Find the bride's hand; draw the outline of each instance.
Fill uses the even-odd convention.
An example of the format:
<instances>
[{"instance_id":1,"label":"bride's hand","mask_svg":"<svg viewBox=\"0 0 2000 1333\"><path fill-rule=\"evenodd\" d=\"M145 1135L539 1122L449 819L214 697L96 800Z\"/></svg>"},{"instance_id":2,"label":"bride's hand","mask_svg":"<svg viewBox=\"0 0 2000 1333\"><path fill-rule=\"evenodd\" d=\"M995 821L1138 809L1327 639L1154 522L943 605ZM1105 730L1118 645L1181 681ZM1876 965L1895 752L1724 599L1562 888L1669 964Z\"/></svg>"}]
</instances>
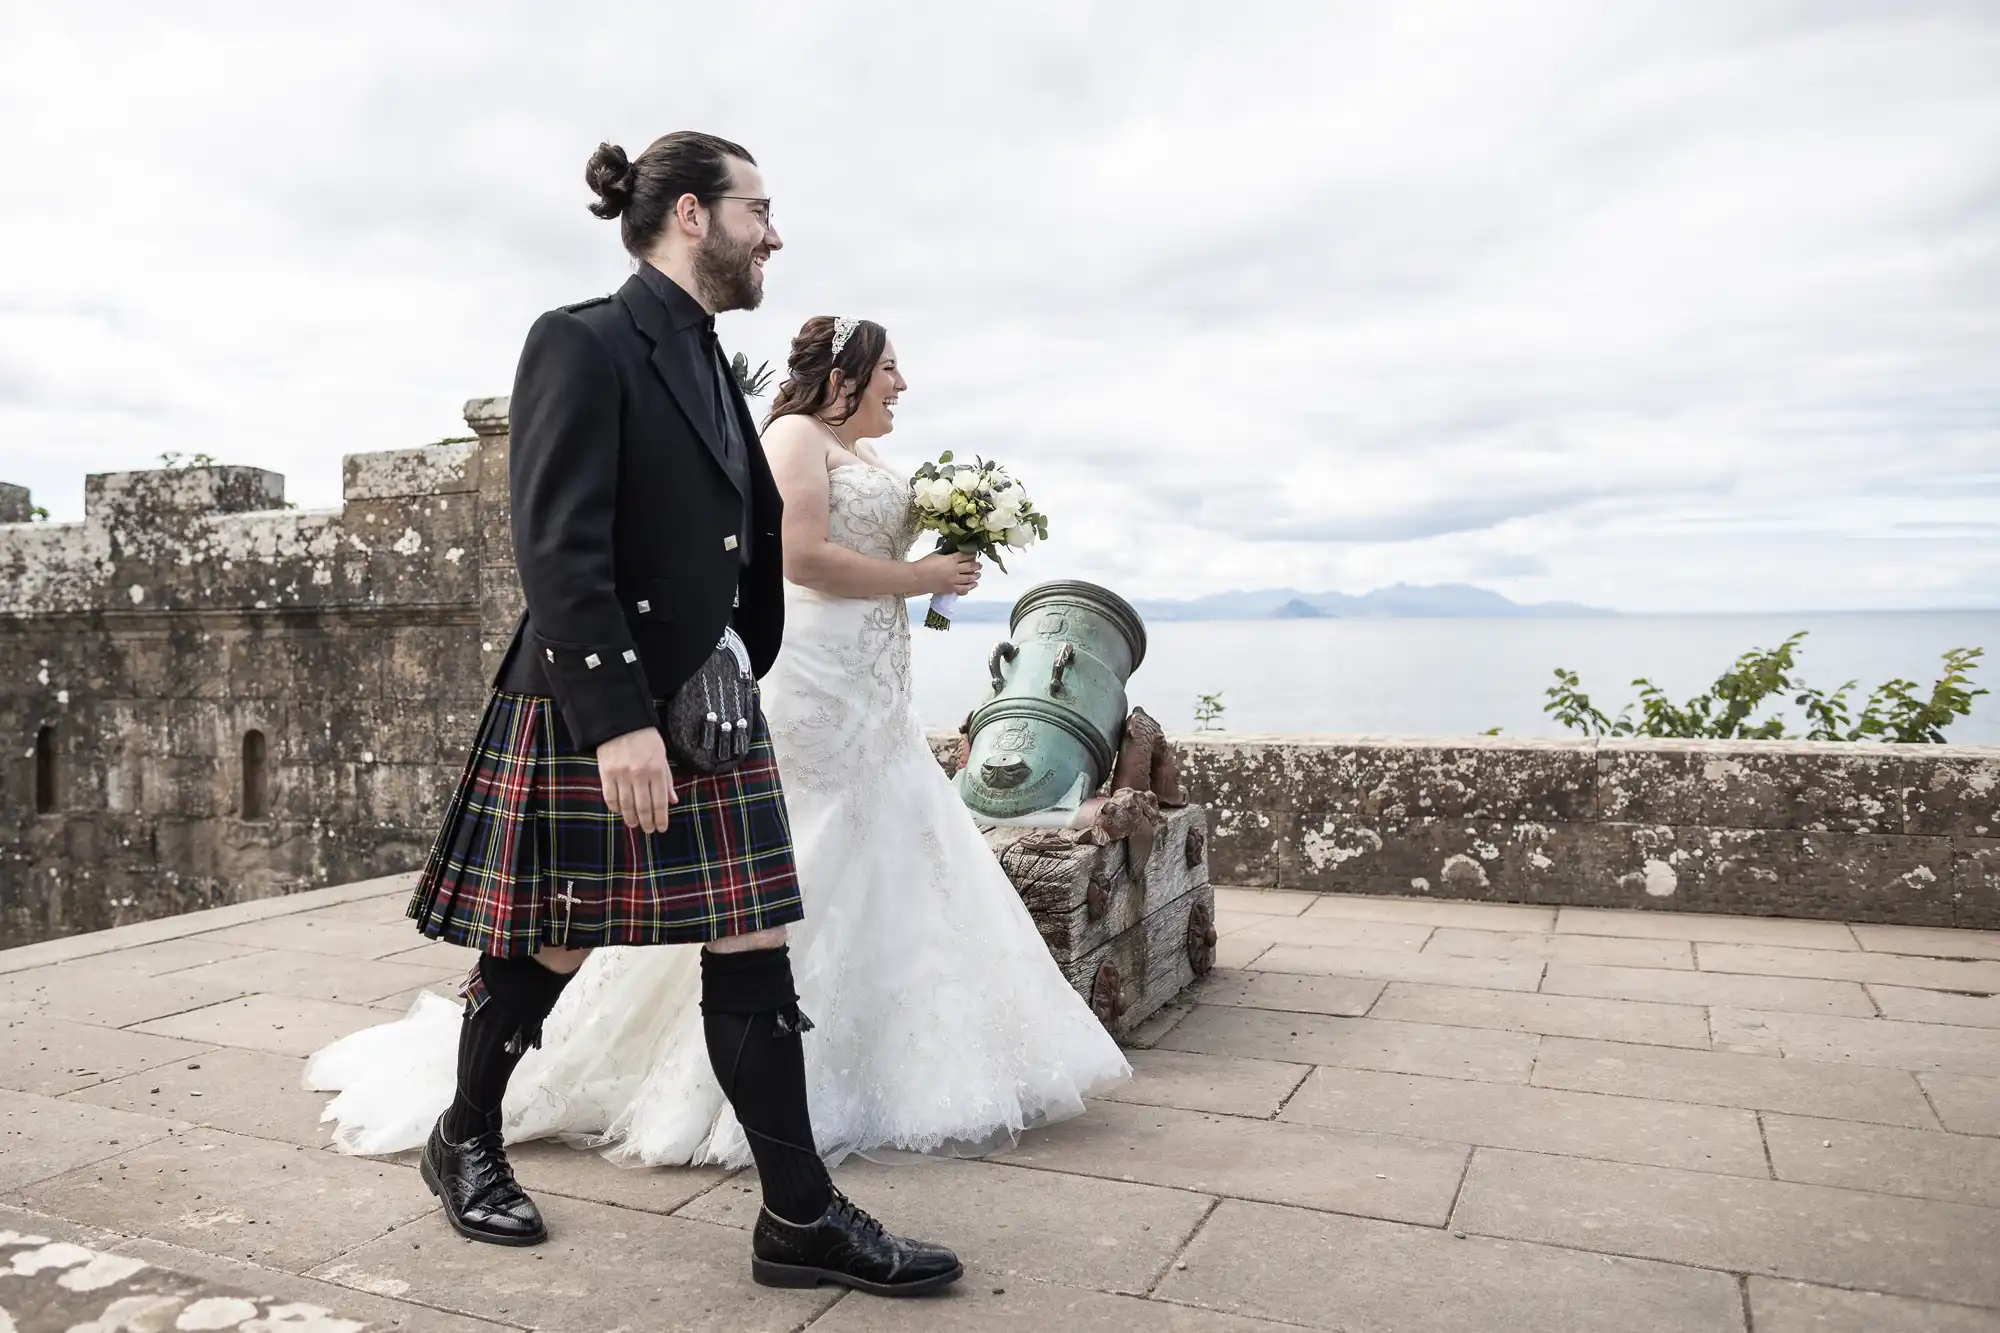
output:
<instances>
[{"instance_id":1,"label":"bride's hand","mask_svg":"<svg viewBox=\"0 0 2000 1333\"><path fill-rule=\"evenodd\" d=\"M979 582L982 567L973 555L966 553L938 553L926 557L914 563L918 584L918 591L922 593L964 595L974 590Z\"/></svg>"}]
</instances>

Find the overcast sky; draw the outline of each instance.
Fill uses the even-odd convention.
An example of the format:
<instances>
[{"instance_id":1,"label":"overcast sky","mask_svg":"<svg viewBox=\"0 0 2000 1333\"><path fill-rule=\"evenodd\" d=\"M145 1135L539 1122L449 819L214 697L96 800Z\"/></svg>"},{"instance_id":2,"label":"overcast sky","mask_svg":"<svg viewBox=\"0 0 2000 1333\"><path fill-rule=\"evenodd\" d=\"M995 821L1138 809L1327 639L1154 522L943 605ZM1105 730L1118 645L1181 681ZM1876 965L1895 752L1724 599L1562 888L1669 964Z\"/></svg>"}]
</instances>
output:
<instances>
[{"instance_id":1,"label":"overcast sky","mask_svg":"<svg viewBox=\"0 0 2000 1333\"><path fill-rule=\"evenodd\" d=\"M1475 581L1521 600L1571 599L1635 610L2000 606L2000 5L1921 3L1184 3L500 4L73 3L0 8L0 480L29 485L58 520L80 517L84 473L147 466L169 449L273 468L304 507L338 505L341 455L461 435L464 399L508 390L521 337L537 312L612 289L629 269L614 227L587 214L582 164L601 138L637 151L667 129L702 128L745 142L763 164L787 247L769 266L765 309L724 319L726 345L776 362L803 317L850 312L888 325L911 385L887 454L908 465L947 447L1005 458L1036 490L1056 528L1016 581L1074 574L1144 597L1278 584L1356 592L1393 582Z\"/></svg>"}]
</instances>

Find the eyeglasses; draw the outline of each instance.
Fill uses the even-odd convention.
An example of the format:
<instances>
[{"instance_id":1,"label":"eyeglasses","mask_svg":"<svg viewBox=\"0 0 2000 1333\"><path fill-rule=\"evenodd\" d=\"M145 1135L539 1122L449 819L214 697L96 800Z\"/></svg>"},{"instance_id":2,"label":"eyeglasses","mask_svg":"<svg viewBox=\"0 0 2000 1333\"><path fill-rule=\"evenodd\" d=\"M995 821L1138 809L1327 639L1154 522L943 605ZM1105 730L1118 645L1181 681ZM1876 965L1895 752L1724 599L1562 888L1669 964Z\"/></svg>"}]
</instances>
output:
<instances>
[{"instance_id":1,"label":"eyeglasses","mask_svg":"<svg viewBox=\"0 0 2000 1333\"><path fill-rule=\"evenodd\" d=\"M770 198L727 195L715 196L717 200L730 199L744 202L749 206L749 210L767 228L772 225L773 217Z\"/></svg>"}]
</instances>

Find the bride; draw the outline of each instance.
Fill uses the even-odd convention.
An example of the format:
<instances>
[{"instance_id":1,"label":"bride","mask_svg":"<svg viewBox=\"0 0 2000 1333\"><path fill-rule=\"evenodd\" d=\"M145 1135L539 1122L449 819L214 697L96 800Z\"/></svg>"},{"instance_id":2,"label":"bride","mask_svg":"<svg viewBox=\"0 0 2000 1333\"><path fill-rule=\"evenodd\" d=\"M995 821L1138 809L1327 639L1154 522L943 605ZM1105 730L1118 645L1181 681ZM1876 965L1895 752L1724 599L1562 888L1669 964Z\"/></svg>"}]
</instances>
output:
<instances>
[{"instance_id":1,"label":"bride","mask_svg":"<svg viewBox=\"0 0 2000 1333\"><path fill-rule=\"evenodd\" d=\"M1131 1076L1125 1057L1057 967L1025 908L930 751L912 702L909 596L971 590L980 570L968 555L906 559L917 537L906 470L891 470L867 441L888 435L904 381L885 330L871 321L814 317L797 336L762 439L785 503L786 639L761 693L785 785L806 916L787 929L801 1007L813 1024L805 1048L811 1117L825 1158L901 1152L979 1154L1012 1142L1023 1129L1079 1114L1085 1097ZM544 1044L523 1059L505 1098L504 1132L509 1142L554 1136L630 1165L751 1164L747 1141L711 1072L701 1021L698 951L609 947L592 953L546 1023ZM306 1086L339 1093L325 1110L341 1150L372 1155L419 1147L452 1097L461 1005L425 992L404 1019L344 1037L313 1057Z\"/></svg>"}]
</instances>

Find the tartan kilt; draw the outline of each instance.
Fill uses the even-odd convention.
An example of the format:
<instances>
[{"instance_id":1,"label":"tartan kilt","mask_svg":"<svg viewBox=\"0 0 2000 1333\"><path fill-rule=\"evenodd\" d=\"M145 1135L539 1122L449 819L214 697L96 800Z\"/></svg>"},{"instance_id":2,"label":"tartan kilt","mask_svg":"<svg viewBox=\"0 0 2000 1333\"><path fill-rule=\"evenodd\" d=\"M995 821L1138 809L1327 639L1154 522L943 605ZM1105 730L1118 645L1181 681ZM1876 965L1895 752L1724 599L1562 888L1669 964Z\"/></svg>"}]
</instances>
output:
<instances>
[{"instance_id":1,"label":"tartan kilt","mask_svg":"<svg viewBox=\"0 0 2000 1333\"><path fill-rule=\"evenodd\" d=\"M726 773L674 775L677 795L666 830L653 835L627 826L605 806L595 757L577 753L552 699L494 692L408 910L424 935L504 958L543 949L695 943L777 927L803 918L787 811L765 717L756 711L752 747L745 761Z\"/></svg>"}]
</instances>

